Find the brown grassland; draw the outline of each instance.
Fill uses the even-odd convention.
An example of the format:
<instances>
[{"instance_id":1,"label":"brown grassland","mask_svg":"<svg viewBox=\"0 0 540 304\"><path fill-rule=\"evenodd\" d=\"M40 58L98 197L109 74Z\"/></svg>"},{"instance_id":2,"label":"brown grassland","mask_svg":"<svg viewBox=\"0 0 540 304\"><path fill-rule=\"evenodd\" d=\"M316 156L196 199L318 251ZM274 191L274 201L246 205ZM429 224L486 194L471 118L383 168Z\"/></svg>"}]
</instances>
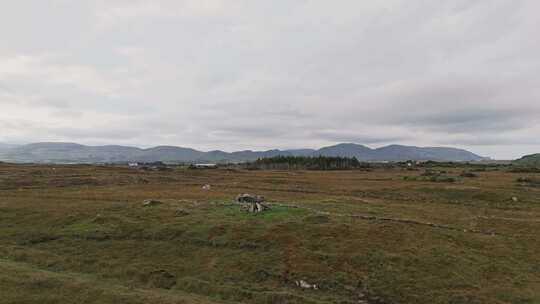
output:
<instances>
[{"instance_id":1,"label":"brown grassland","mask_svg":"<svg viewBox=\"0 0 540 304\"><path fill-rule=\"evenodd\" d=\"M540 186L525 181L538 179L540 174L513 172L506 167L494 167L467 175L461 173L475 168L431 168L449 171L443 174L454 179L431 179L423 167L414 171L399 166L347 171L278 171L230 169L196 170L177 168L167 171L148 171L124 167L75 165L22 165L0 164L0 303L420 303L464 303L540 303ZM264 195L273 209L257 215L246 214L231 201L239 192ZM299 279L317 285L319 289L302 289L295 284ZM146 199L161 200L162 204L146 207L141 203ZM201 189L206 184L213 186L209 191Z\"/></svg>"}]
</instances>

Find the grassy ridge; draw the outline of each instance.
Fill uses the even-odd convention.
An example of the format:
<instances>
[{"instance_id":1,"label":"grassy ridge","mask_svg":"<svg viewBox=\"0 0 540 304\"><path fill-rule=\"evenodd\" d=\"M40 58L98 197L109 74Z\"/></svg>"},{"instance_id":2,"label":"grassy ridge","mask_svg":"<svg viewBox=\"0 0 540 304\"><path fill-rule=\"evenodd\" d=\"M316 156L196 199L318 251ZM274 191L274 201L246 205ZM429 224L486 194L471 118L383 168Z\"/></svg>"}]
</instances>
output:
<instances>
[{"instance_id":1,"label":"grassy ridge","mask_svg":"<svg viewBox=\"0 0 540 304\"><path fill-rule=\"evenodd\" d=\"M459 177L464 168L444 168L446 175L456 178L452 183L423 181L424 170L412 171L401 168L381 168L371 171L298 171L180 170L153 172L122 168L83 166L17 166L2 164L0 171L0 286L10 291L3 297L8 303L31 302L156 303L357 303L359 299L374 303L540 303L540 243L536 237L540 227L539 188L516 182L518 178L535 178L535 174L514 173L503 170L478 172L475 178ZM244 192L261 194L271 200L272 211L256 216L246 214L230 202L235 195ZM297 279L319 285L319 290L297 288ZM142 201L149 198L160 199L163 204L143 208ZM212 184L212 191L201 190L204 184ZM428 223L456 228L450 231ZM80 294L81 285L87 292Z\"/></svg>"}]
</instances>

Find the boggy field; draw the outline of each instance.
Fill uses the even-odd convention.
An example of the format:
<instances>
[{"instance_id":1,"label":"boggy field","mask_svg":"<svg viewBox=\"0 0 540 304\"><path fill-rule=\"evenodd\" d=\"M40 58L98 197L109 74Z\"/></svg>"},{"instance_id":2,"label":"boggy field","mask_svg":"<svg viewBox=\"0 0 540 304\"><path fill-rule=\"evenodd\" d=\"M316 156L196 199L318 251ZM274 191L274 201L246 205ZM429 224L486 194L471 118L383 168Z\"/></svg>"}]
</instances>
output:
<instances>
[{"instance_id":1,"label":"boggy field","mask_svg":"<svg viewBox=\"0 0 540 304\"><path fill-rule=\"evenodd\" d=\"M538 173L514 173L504 167L418 168L382 167L364 171L252 171L236 169L192 170L180 168L164 171L98 166L18 165L0 164L0 303L420 303L540 303L540 190ZM247 213L231 201L241 192L266 196L271 210L255 215ZM159 200L160 204L142 206L145 199ZM202 189L205 184L212 185L210 190Z\"/></svg>"}]
</instances>

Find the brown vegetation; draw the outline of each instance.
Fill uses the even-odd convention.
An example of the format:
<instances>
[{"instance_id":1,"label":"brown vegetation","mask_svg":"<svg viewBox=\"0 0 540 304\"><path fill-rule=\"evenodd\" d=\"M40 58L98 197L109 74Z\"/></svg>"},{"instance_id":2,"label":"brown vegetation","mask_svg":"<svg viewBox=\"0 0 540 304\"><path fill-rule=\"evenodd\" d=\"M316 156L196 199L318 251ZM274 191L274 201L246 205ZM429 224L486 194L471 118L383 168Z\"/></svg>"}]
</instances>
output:
<instances>
[{"instance_id":1,"label":"brown vegetation","mask_svg":"<svg viewBox=\"0 0 540 304\"><path fill-rule=\"evenodd\" d=\"M534 172L526 176L504 170L482 170L460 167L431 168L430 174L397 166L372 167L370 171L253 171L232 169L194 170L175 168L164 171L148 171L122 167L88 166L44 166L0 164L0 280L1 300L10 303L461 303L540 303L540 242L537 235L540 230L540 188L524 182L515 183L518 178L539 179ZM271 209L258 214L246 213L233 201L240 192L264 196ZM463 178L464 172L475 171L476 178ZM143 206L145 200L160 202ZM454 178L452 182L442 181L441 177Z\"/></svg>"}]
</instances>

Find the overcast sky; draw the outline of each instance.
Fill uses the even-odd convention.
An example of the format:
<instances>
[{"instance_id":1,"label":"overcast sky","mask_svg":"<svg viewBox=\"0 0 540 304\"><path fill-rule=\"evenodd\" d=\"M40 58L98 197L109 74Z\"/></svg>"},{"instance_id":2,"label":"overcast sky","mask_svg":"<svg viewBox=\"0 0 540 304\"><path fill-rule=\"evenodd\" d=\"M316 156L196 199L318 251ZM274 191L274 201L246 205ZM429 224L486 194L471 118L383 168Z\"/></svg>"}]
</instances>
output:
<instances>
[{"instance_id":1,"label":"overcast sky","mask_svg":"<svg viewBox=\"0 0 540 304\"><path fill-rule=\"evenodd\" d=\"M457 146L491 157L505 159L540 151L540 0L452 0L448 1L414 0L348 1L308 0L196 0L144 1L0 0L0 142L71 141L86 144L116 144L146 146L163 144L226 150L315 147L341 142L355 142L374 147L395 143L428 146Z\"/></svg>"}]
</instances>

